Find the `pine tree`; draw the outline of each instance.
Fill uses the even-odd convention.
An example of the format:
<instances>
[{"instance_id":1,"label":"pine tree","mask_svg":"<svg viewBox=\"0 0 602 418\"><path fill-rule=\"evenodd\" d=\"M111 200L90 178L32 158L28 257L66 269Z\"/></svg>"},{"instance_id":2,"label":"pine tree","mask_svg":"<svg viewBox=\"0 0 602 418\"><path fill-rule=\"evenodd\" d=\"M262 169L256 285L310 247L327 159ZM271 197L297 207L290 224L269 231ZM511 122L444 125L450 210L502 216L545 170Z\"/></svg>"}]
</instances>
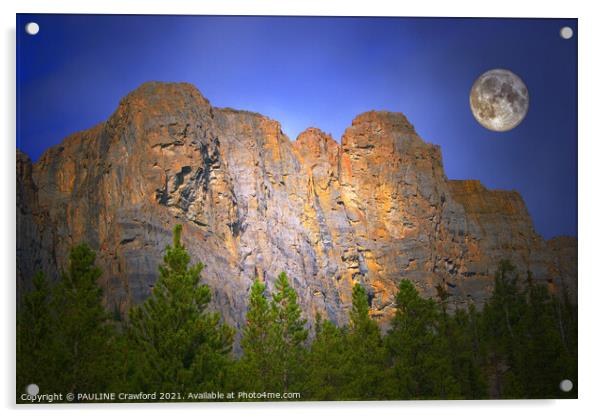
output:
<instances>
[{"instance_id":1,"label":"pine tree","mask_svg":"<svg viewBox=\"0 0 602 418\"><path fill-rule=\"evenodd\" d=\"M251 288L248 308L241 343L241 347L244 354L238 365L238 378L241 382L242 390L261 392L269 390L275 377L273 372L272 359L274 355L273 338L274 319L272 310L266 296L266 285L256 279Z\"/></svg>"},{"instance_id":2,"label":"pine tree","mask_svg":"<svg viewBox=\"0 0 602 418\"><path fill-rule=\"evenodd\" d=\"M499 264L493 293L483 310L483 332L487 346L488 372L493 378L492 396L508 398L543 398L576 397L576 389L567 394L559 390L559 382L567 378L576 383L576 341L566 337L571 333L566 326L570 323L572 307L566 301L562 303L557 295L551 295L545 285L535 283L531 273L527 272L527 279L520 286L516 270L507 260Z\"/></svg>"},{"instance_id":3,"label":"pine tree","mask_svg":"<svg viewBox=\"0 0 602 418\"><path fill-rule=\"evenodd\" d=\"M318 400L341 400L341 389L347 381L346 372L343 367L349 349L346 338L346 330L339 328L330 321L323 321L320 314L318 314L315 323L315 337L308 355L307 366L308 372L306 386L304 392L305 399Z\"/></svg>"},{"instance_id":4,"label":"pine tree","mask_svg":"<svg viewBox=\"0 0 602 418\"><path fill-rule=\"evenodd\" d=\"M559 390L559 382L568 378L576 383L576 352L565 337L566 329L559 315L571 307L567 305L563 306L557 295L551 295L545 285L536 283L532 276L531 272L527 272L527 279L522 289L518 289L524 304L512 341L511 355L506 356L508 367L516 383L509 388L505 389L503 393L504 397L543 398L575 397L576 389L571 393L567 394Z\"/></svg>"},{"instance_id":5,"label":"pine tree","mask_svg":"<svg viewBox=\"0 0 602 418\"><path fill-rule=\"evenodd\" d=\"M460 397L459 388L454 376L445 338L442 334L441 320L434 301L421 298L411 282L407 280L401 280L396 298L397 311L386 339L387 346L392 365L390 378L393 383L388 385L392 390L391 397L395 399L443 399Z\"/></svg>"},{"instance_id":6,"label":"pine tree","mask_svg":"<svg viewBox=\"0 0 602 418\"><path fill-rule=\"evenodd\" d=\"M274 320L275 338L273 342L276 353L274 361L280 377L277 387L273 390L288 391L298 388L302 378L305 349L304 345L308 336L308 331L305 327L306 320L301 318L301 309L298 304L296 291L290 286L287 274L283 272L278 276L275 286L276 291L272 297L272 308Z\"/></svg>"},{"instance_id":7,"label":"pine tree","mask_svg":"<svg viewBox=\"0 0 602 418\"><path fill-rule=\"evenodd\" d=\"M159 268L160 276L152 291L152 295L141 305L132 309L130 317L131 323L129 328L131 380L134 390L170 392L207 391L223 390L231 364L230 356L233 334L231 328L221 323L219 314L206 312L211 298L209 286L200 283L200 274L203 268L201 263L189 267L190 257L181 241L182 226L178 225L174 228L173 246L167 247L163 263Z\"/></svg>"},{"instance_id":8,"label":"pine tree","mask_svg":"<svg viewBox=\"0 0 602 418\"><path fill-rule=\"evenodd\" d=\"M453 375L458 384L459 396L466 399L483 399L486 394L486 383L480 367L482 362L481 355L478 346L475 342L472 330L476 324L472 322L476 319L474 305L471 305L470 315L460 308L450 314L448 307L448 301L450 294L440 283L436 288L440 310L439 315L437 333L445 340L441 343L445 346L444 350L448 353Z\"/></svg>"},{"instance_id":9,"label":"pine tree","mask_svg":"<svg viewBox=\"0 0 602 418\"><path fill-rule=\"evenodd\" d=\"M101 275L101 270L95 266L95 254L85 243L72 248L69 258L69 267L53 290L50 311L52 315L47 357L52 369L52 391L67 393L102 392L111 385L117 366L114 356L114 347L116 336L113 326L109 321L110 316L102 304L102 291L97 282Z\"/></svg>"},{"instance_id":10,"label":"pine tree","mask_svg":"<svg viewBox=\"0 0 602 418\"><path fill-rule=\"evenodd\" d=\"M25 392L25 388L28 384L35 383L46 392L51 385L49 379L53 378L48 367L51 361L49 348L52 322L50 314L50 288L43 272L37 272L33 278L33 289L23 297L22 303L18 306L17 325L17 344L16 348L17 368L17 390L18 400L20 394Z\"/></svg>"},{"instance_id":11,"label":"pine tree","mask_svg":"<svg viewBox=\"0 0 602 418\"><path fill-rule=\"evenodd\" d=\"M570 398L577 398L578 390L578 313L577 306L572 303L566 288L563 285L559 290L560 294L554 295L552 304L554 308L556 323L555 327L560 336L562 347L562 357L565 359L562 365L563 375L563 379L570 379L574 386L573 390L567 393L562 392L559 397Z\"/></svg>"},{"instance_id":12,"label":"pine tree","mask_svg":"<svg viewBox=\"0 0 602 418\"><path fill-rule=\"evenodd\" d=\"M346 380L341 392L341 399L382 399L383 393L383 369L385 365L385 353L378 325L370 316L368 298L364 288L357 282L352 290L352 304L346 341L346 349L343 367L344 367Z\"/></svg>"},{"instance_id":13,"label":"pine tree","mask_svg":"<svg viewBox=\"0 0 602 418\"><path fill-rule=\"evenodd\" d=\"M570 373L566 365L571 363L567 351L563 347L561 335L557 327L554 298L550 295L546 287L535 283L530 272L528 272L526 291L527 304L525 312L521 319L524 324L521 328L525 334L521 336L521 350L518 356L518 362L517 373L524 389L523 398L556 398L560 395L559 382L566 378Z\"/></svg>"},{"instance_id":14,"label":"pine tree","mask_svg":"<svg viewBox=\"0 0 602 418\"><path fill-rule=\"evenodd\" d=\"M524 349L524 324L521 319L526 312L527 306L525 296L518 286L518 275L514 266L508 260L502 260L499 265L496 273L494 290L491 297L484 307L483 312L483 332L487 346L487 358L486 373L492 377L491 396L495 398L501 397L508 398L521 398L525 392L524 379L520 379L520 358Z\"/></svg>"},{"instance_id":15,"label":"pine tree","mask_svg":"<svg viewBox=\"0 0 602 418\"><path fill-rule=\"evenodd\" d=\"M303 364L306 351L304 345L308 336L308 332L305 326L306 321L301 318L301 310L297 302L297 297L296 293L289 283L287 275L283 272L278 276L275 286L275 291L269 303L265 294L265 285L257 281L252 285L248 312L241 345L244 352L239 369L247 391L259 391L282 392L298 390L303 384Z\"/></svg>"},{"instance_id":16,"label":"pine tree","mask_svg":"<svg viewBox=\"0 0 602 418\"><path fill-rule=\"evenodd\" d=\"M473 304L471 305L468 313L460 309L446 319L442 324L444 328L443 333L446 339L446 350L449 354L453 375L458 384L459 396L465 399L484 399L487 394L487 385L485 377L482 370L483 358L482 351L478 342L479 335L474 333L475 329L478 329L478 316Z\"/></svg>"}]
</instances>

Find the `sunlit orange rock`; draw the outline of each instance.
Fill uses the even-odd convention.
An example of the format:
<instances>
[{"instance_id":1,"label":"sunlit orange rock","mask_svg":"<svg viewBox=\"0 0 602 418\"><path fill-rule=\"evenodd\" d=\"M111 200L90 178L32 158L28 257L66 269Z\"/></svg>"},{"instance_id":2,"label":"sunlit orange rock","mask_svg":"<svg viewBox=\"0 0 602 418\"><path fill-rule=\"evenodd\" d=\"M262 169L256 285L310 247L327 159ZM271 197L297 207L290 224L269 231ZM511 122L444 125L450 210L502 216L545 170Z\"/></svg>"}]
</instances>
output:
<instances>
[{"instance_id":1,"label":"sunlit orange rock","mask_svg":"<svg viewBox=\"0 0 602 418\"><path fill-rule=\"evenodd\" d=\"M346 322L353 284L360 282L369 293L372 315L385 326L393 314L395 290L401 278L411 279L423 295L435 297L438 284L448 290L450 306L480 305L490 293L498 261L509 258L522 273L531 270L535 278L556 288L567 287L576 296L576 239L561 238L545 242L536 232L521 196L515 192L487 190L479 181L449 181L444 174L440 147L424 142L403 114L371 111L357 116L338 144L330 135L311 127L292 142L282 133L279 123L257 113L213 107L193 85L174 83L146 83L125 97L108 121L67 138L33 163L18 151L17 177L18 233L17 263L20 286L26 286L36 269L46 270L52 278L65 266L70 247L85 240L98 252L97 260L103 271L102 281L107 307L125 312L131 304L145 300L158 276L157 267L176 223L184 225L183 238L194 262L204 262L203 280L214 290L213 304L231 325L242 326L251 282L258 276L271 288L279 272L287 271L309 322L316 312L340 324Z\"/></svg>"}]
</instances>

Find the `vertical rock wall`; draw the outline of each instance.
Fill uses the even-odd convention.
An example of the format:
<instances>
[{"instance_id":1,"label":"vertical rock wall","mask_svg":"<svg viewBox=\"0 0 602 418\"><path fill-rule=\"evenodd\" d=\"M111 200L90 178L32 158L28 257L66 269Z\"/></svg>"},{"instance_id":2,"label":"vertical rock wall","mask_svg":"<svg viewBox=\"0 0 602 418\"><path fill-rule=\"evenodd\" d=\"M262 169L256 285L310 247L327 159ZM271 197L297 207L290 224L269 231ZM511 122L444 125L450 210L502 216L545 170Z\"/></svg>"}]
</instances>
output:
<instances>
[{"instance_id":1,"label":"vertical rock wall","mask_svg":"<svg viewBox=\"0 0 602 418\"><path fill-rule=\"evenodd\" d=\"M282 132L279 123L256 113L212 107L194 86L174 83L146 83L125 97L109 120L89 130L72 135L48 151L34 165L22 152L17 155L17 195L18 217L17 264L20 283L26 285L34 272L43 268L54 278L65 265L70 246L86 241L98 252L107 307L125 309L147 298L157 277L157 267L176 223L184 224L183 239L194 261L206 263L202 279L214 289L214 305L230 323L239 326L243 323L249 287L256 276L267 282L269 289L280 271L287 271L308 319L318 311L339 324L346 322L353 283L360 282L368 289L373 315L385 325L394 312L394 292L401 278L411 279L423 294L434 297L437 284L445 287L458 307L470 302L482 303L492 289L494 272L500 259L509 258L521 271L532 270L536 278L554 287L565 286L576 296L576 240L565 237L546 242L536 234L523 200L517 192L489 191L477 181L449 181L444 174L440 148L422 140L402 113L370 112L359 115L345 132L340 145L321 130L310 127L292 143Z\"/></svg>"}]
</instances>

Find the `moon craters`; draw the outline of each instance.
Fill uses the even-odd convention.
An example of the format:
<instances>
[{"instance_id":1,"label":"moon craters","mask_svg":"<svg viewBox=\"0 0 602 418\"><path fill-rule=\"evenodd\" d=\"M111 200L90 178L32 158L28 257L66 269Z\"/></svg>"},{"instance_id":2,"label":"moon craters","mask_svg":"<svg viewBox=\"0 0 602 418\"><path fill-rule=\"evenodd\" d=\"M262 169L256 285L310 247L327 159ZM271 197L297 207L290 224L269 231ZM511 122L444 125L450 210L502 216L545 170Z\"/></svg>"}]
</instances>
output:
<instances>
[{"instance_id":1,"label":"moon craters","mask_svg":"<svg viewBox=\"0 0 602 418\"><path fill-rule=\"evenodd\" d=\"M484 127L493 131L503 132L511 130L520 124L527 114L529 103L529 95L527 87L521 79L511 71L503 69L495 69L483 73L474 83L470 95L470 106L475 119Z\"/></svg>"}]
</instances>

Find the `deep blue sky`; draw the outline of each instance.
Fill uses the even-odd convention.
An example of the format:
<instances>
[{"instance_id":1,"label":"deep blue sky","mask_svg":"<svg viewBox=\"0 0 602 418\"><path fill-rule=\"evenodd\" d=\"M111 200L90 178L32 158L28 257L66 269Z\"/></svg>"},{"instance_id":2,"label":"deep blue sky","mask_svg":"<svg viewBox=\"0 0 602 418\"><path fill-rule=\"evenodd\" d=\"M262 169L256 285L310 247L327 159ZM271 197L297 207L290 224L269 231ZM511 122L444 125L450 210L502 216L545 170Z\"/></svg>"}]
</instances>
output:
<instances>
[{"instance_id":1,"label":"deep blue sky","mask_svg":"<svg viewBox=\"0 0 602 418\"><path fill-rule=\"evenodd\" d=\"M479 179L489 188L516 189L523 195L538 231L546 238L561 234L576 235L577 227L577 21L573 19L449 19L252 17L51 15L19 15L17 19L18 110L17 146L36 160L46 148L59 143L68 134L90 127L106 119L113 112L121 97L147 80L193 82L213 105L256 111L282 122L283 131L293 140L304 129L313 125L331 133L338 140L357 114L372 109L404 112L425 140L441 145L446 173L450 179ZM522 124L508 133L494 133L478 125L470 111L468 97L473 82L483 71L498 67L510 69L522 78L530 90L530 111ZM37 36L26 35L22 27L29 21L39 22L41 30ZM575 30L575 38L566 41L559 36L559 29L567 24Z\"/></svg>"}]
</instances>

